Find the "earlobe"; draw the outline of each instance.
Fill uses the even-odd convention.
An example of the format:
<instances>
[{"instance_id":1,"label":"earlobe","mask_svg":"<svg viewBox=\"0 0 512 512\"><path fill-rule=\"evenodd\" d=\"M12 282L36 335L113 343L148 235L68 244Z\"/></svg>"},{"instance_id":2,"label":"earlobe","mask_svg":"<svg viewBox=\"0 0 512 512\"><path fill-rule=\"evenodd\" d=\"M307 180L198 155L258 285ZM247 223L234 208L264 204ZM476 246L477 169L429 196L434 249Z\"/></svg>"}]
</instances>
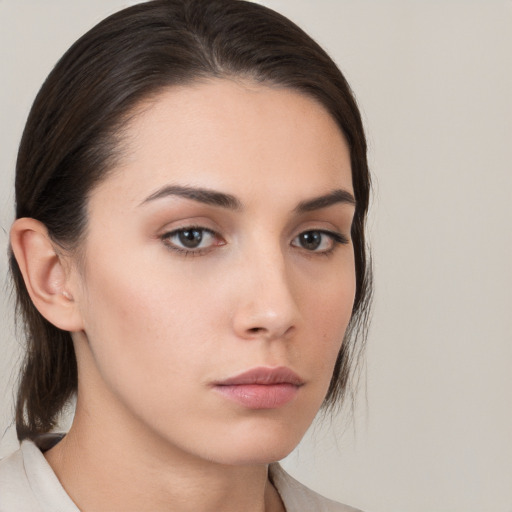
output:
<instances>
[{"instance_id":1,"label":"earlobe","mask_svg":"<svg viewBox=\"0 0 512 512\"><path fill-rule=\"evenodd\" d=\"M72 292L69 288L69 279L64 264L63 257L56 249L48 234L46 227L39 221L29 218L16 219L11 229L10 239L13 252L24 279L25 285L33 303L38 310L47 320L60 329L70 331L78 331L83 329L81 316Z\"/></svg>"}]
</instances>

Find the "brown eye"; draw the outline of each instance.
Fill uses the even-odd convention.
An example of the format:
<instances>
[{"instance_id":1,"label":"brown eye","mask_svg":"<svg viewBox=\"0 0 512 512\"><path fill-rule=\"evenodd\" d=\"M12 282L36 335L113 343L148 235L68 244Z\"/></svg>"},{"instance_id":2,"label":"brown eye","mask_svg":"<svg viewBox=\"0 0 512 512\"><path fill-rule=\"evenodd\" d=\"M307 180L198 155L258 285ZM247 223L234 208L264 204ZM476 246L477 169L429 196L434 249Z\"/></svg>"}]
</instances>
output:
<instances>
[{"instance_id":1,"label":"brown eye","mask_svg":"<svg viewBox=\"0 0 512 512\"><path fill-rule=\"evenodd\" d=\"M309 230L299 234L292 242L292 246L301 248L308 251L322 254L326 254L332 251L339 244L347 244L348 240L344 235L335 232L320 230Z\"/></svg>"},{"instance_id":2,"label":"brown eye","mask_svg":"<svg viewBox=\"0 0 512 512\"><path fill-rule=\"evenodd\" d=\"M199 229L185 229L187 230L182 230L178 232L177 236L179 241L184 247L189 248L197 248L201 243L203 239L203 231Z\"/></svg>"},{"instance_id":3,"label":"brown eye","mask_svg":"<svg viewBox=\"0 0 512 512\"><path fill-rule=\"evenodd\" d=\"M198 227L184 227L164 234L161 238L165 245L169 248L177 252L197 255L216 246L224 245L222 238L215 232L206 228Z\"/></svg>"},{"instance_id":4,"label":"brown eye","mask_svg":"<svg viewBox=\"0 0 512 512\"><path fill-rule=\"evenodd\" d=\"M297 237L298 239L299 245L305 249L313 251L317 250L320 246L322 242L322 237L325 237L325 235L318 231L309 231L301 234Z\"/></svg>"}]
</instances>

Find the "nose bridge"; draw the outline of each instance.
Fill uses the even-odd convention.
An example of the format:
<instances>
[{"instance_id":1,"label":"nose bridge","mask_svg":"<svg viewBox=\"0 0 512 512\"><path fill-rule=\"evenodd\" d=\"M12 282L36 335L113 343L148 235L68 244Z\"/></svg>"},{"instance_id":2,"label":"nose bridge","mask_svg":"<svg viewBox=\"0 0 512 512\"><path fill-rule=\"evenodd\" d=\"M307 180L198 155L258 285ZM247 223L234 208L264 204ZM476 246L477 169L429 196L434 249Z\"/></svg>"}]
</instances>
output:
<instances>
[{"instance_id":1,"label":"nose bridge","mask_svg":"<svg viewBox=\"0 0 512 512\"><path fill-rule=\"evenodd\" d=\"M235 329L240 336L245 337L263 336L267 338L280 338L295 327L298 320L299 314L290 274L285 255L277 242L269 243L267 239L266 243L260 243L258 248L247 252L243 258L242 292L238 302L235 317Z\"/></svg>"}]
</instances>

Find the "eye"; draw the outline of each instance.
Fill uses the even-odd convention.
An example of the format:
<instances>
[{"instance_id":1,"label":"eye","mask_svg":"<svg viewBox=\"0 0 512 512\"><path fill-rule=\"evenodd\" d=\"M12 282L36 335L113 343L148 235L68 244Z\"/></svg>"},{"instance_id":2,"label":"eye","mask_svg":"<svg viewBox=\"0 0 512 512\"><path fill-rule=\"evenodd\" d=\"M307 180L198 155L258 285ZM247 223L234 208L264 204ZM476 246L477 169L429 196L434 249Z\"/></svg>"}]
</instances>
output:
<instances>
[{"instance_id":1,"label":"eye","mask_svg":"<svg viewBox=\"0 0 512 512\"><path fill-rule=\"evenodd\" d=\"M348 242L347 238L342 234L334 232L321 230L310 230L299 234L298 236L294 238L291 244L293 246L301 248L311 252L315 252L325 254L330 253L339 244L347 244Z\"/></svg>"},{"instance_id":2,"label":"eye","mask_svg":"<svg viewBox=\"0 0 512 512\"><path fill-rule=\"evenodd\" d=\"M216 245L224 245L224 243L214 231L203 227L195 227L191 226L189 227L181 228L164 234L161 238L162 240L169 248L178 252L187 253L200 253Z\"/></svg>"}]
</instances>

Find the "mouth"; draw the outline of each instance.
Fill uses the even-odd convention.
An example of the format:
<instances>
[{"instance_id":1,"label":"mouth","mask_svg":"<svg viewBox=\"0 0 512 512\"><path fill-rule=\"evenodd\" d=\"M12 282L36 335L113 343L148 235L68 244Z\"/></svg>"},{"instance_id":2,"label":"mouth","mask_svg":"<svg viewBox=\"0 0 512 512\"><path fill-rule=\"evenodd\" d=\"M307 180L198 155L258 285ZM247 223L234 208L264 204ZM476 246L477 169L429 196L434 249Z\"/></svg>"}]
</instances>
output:
<instances>
[{"instance_id":1,"label":"mouth","mask_svg":"<svg viewBox=\"0 0 512 512\"><path fill-rule=\"evenodd\" d=\"M292 401L298 393L300 387L304 385L304 381L293 371L285 367L270 368L258 367L221 381L214 383L213 389L228 399L250 409L277 409Z\"/></svg>"}]
</instances>

